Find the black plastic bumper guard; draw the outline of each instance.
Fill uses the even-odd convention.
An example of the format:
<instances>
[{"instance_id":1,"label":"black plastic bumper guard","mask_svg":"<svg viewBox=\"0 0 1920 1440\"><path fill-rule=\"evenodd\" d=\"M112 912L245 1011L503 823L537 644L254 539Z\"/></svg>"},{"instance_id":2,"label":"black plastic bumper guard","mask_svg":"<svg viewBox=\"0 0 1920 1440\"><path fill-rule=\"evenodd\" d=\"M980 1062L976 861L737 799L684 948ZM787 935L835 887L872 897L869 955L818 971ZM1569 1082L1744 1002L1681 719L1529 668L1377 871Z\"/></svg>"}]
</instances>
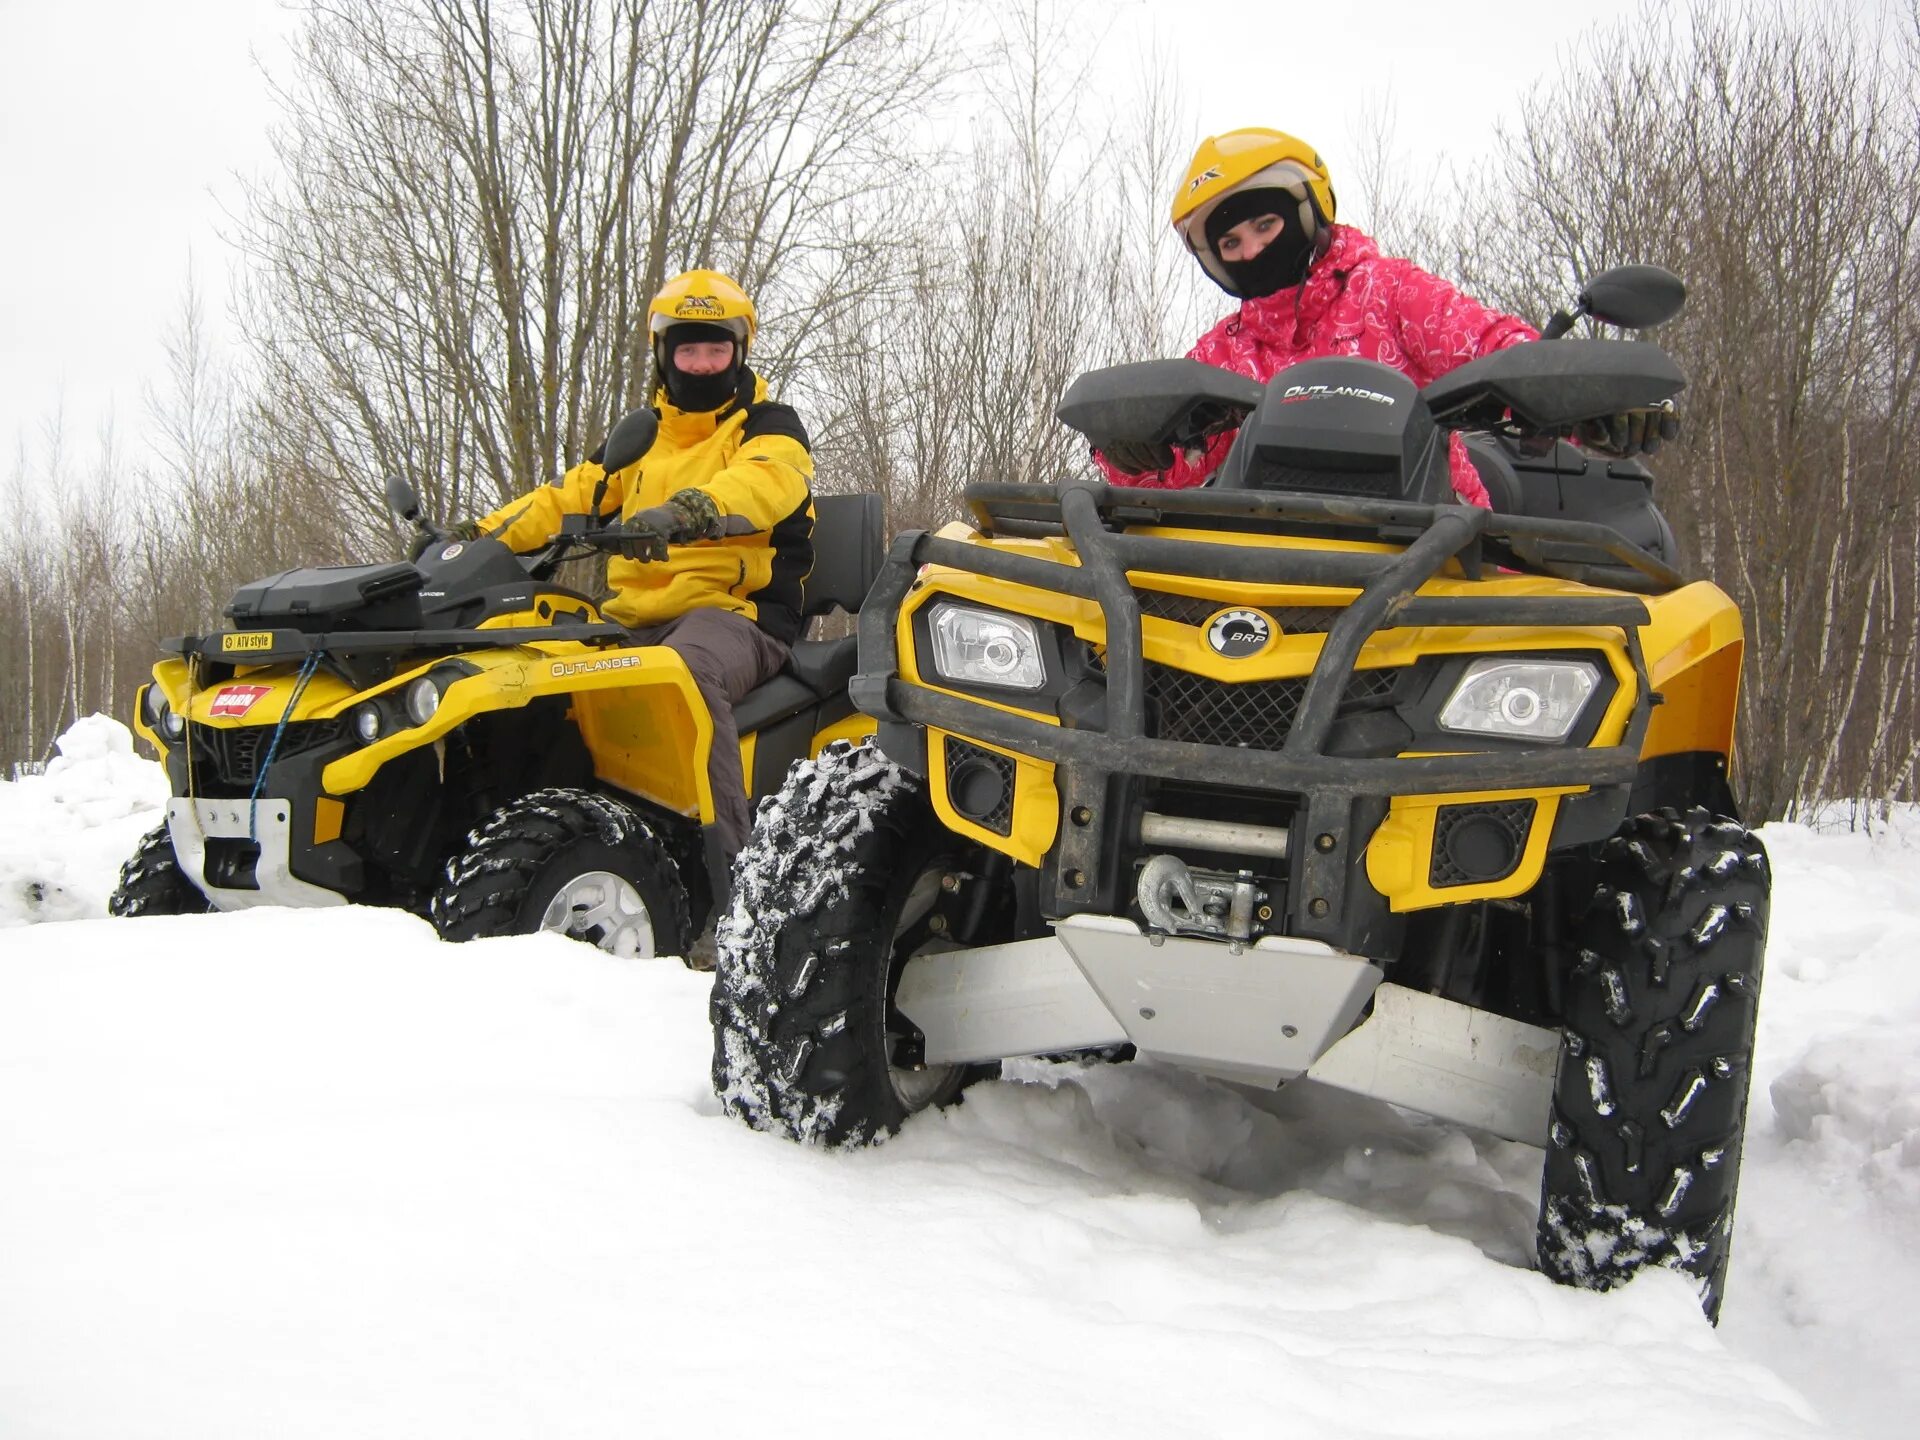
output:
<instances>
[{"instance_id":1,"label":"black plastic bumper guard","mask_svg":"<svg viewBox=\"0 0 1920 1440\"><path fill-rule=\"evenodd\" d=\"M1494 537L1505 557L1523 562L1556 546L1570 558L1525 566L1563 575L1574 569L1651 592L1676 588L1683 577L1604 526L1499 516L1483 509L1208 490L1161 492L1082 484L1051 491L1002 483L969 487L965 495L982 529L1003 534L1066 535L1081 559L1078 568L913 531L897 537L858 618L859 668L849 687L854 704L876 720L913 723L976 738L1051 762L1065 815L1084 807L1100 818L1115 773L1206 783L1230 773L1245 787L1299 795L1297 868L1289 932L1338 944L1349 939L1347 884L1370 836L1352 833L1356 804L1401 795L1559 786L1631 786L1640 742L1652 701L1637 630L1650 619L1644 601L1625 595L1554 597L1418 597L1414 592L1457 555L1470 575L1480 574L1483 541ZM1596 748L1533 746L1475 754L1408 758L1341 758L1324 752L1339 704L1365 641L1382 628L1447 626L1616 627L1622 630L1638 687L1625 745ZM1359 588L1362 592L1328 631L1293 724L1279 751L1164 741L1147 736L1140 607L1127 571L1246 582ZM900 679L895 625L923 565L937 565L1097 602L1105 618L1107 691L1104 730L1049 725L953 694L925 690ZM1364 538L1411 540L1400 555L1228 545L1121 533L1118 524L1175 524L1208 518L1233 522L1276 520L1372 532ZM1052 914L1086 909L1085 877L1096 875L1107 826L1098 818L1085 825L1062 823L1053 866Z\"/></svg>"}]
</instances>

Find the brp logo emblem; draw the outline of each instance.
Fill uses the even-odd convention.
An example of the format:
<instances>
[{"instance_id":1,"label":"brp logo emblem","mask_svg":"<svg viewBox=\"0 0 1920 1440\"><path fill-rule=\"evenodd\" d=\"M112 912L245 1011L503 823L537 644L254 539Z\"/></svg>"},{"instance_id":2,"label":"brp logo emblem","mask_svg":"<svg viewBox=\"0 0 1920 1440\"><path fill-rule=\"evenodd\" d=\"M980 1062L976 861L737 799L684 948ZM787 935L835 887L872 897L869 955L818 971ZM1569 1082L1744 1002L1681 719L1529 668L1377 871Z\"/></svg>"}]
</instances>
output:
<instances>
[{"instance_id":1,"label":"brp logo emblem","mask_svg":"<svg viewBox=\"0 0 1920 1440\"><path fill-rule=\"evenodd\" d=\"M1231 609L1216 614L1207 625L1206 640L1210 647L1225 658L1243 658L1256 654L1267 646L1273 635L1272 624L1262 612L1249 609Z\"/></svg>"}]
</instances>

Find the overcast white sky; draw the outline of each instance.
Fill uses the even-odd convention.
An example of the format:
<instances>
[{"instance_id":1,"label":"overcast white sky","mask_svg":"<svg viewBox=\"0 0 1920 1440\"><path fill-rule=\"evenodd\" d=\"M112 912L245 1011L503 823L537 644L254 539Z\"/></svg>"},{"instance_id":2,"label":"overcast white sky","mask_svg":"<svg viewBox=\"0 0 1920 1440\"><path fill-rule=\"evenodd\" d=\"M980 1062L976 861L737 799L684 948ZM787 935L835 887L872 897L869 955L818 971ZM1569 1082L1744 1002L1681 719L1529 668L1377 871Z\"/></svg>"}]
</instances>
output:
<instances>
[{"instance_id":1,"label":"overcast white sky","mask_svg":"<svg viewBox=\"0 0 1920 1440\"><path fill-rule=\"evenodd\" d=\"M71 454L84 464L109 416L123 444L137 447L146 423L142 386L163 379L162 338L179 310L190 260L214 321L223 322L232 258L221 238L222 208L237 204L236 172L256 172L269 161L263 131L273 112L263 68L281 69L298 15L276 0L0 0L0 455L0 478L11 472L19 444L38 451L46 424L62 415ZM1625 0L1480 0L1467 5L1399 1L1131 0L1116 7L1090 96L1091 109L1129 95L1146 47L1171 54L1202 134L1248 124L1269 124L1301 134L1320 146L1338 178L1351 127L1365 95L1391 94L1405 148L1423 160L1481 151L1533 82L1553 69L1563 45L1591 24L1640 13ZM1090 18L1110 9L1088 0Z\"/></svg>"}]
</instances>

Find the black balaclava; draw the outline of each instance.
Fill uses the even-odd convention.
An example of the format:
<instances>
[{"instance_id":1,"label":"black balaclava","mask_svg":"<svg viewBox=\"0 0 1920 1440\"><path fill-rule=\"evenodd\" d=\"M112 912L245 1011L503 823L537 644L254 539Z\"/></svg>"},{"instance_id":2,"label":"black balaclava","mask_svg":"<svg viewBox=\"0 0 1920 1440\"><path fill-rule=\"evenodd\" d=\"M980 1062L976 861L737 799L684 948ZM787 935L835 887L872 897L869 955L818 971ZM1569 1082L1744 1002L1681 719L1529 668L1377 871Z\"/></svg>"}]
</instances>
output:
<instances>
[{"instance_id":1,"label":"black balaclava","mask_svg":"<svg viewBox=\"0 0 1920 1440\"><path fill-rule=\"evenodd\" d=\"M702 322L681 322L671 326L660 335L658 361L669 401L681 411L700 412L717 410L735 397L739 387L742 362L738 337L725 326ZM733 360L725 370L711 375L693 375L680 371L672 361L676 347L681 344L707 341L726 342L733 346Z\"/></svg>"},{"instance_id":2,"label":"black balaclava","mask_svg":"<svg viewBox=\"0 0 1920 1440\"><path fill-rule=\"evenodd\" d=\"M1266 296L1304 281L1315 247L1301 220L1302 202L1290 191L1277 187L1261 187L1234 192L1220 201L1205 221L1206 242L1223 270L1230 276L1233 284L1222 287L1243 300ZM1268 214L1280 216L1284 228L1251 260L1229 261L1219 255L1219 240L1239 223Z\"/></svg>"}]
</instances>

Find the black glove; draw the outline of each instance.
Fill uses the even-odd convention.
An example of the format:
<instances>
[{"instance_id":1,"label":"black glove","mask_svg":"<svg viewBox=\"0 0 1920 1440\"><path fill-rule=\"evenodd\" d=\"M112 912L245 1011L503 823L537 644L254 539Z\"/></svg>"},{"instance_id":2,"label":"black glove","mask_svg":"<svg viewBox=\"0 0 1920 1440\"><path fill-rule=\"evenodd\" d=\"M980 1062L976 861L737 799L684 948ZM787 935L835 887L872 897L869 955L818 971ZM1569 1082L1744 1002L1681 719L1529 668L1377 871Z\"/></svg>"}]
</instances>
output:
<instances>
[{"instance_id":1,"label":"black glove","mask_svg":"<svg viewBox=\"0 0 1920 1440\"><path fill-rule=\"evenodd\" d=\"M1174 463L1175 453L1169 444L1123 440L1113 442L1101 448L1101 452L1113 467L1127 475L1139 475L1164 471Z\"/></svg>"},{"instance_id":2,"label":"black glove","mask_svg":"<svg viewBox=\"0 0 1920 1440\"><path fill-rule=\"evenodd\" d=\"M1680 431L1679 421L1670 401L1661 405L1625 411L1599 420L1583 422L1575 429L1575 437L1582 446L1599 454L1622 458L1640 454L1651 455L1657 453L1663 443L1676 439Z\"/></svg>"}]
</instances>

